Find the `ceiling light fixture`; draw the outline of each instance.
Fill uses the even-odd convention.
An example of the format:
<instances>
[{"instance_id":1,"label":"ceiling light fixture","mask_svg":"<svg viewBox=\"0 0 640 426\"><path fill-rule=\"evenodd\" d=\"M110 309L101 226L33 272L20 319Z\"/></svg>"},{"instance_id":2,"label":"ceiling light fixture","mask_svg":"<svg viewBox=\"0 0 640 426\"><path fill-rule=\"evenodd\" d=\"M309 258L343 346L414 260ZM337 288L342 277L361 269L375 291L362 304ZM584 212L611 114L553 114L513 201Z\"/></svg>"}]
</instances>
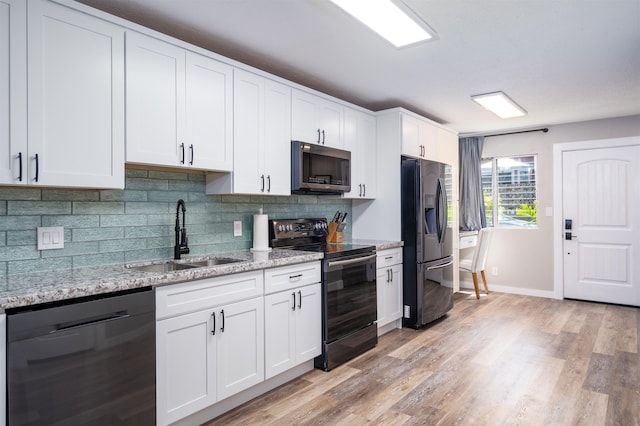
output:
<instances>
[{"instance_id":1,"label":"ceiling light fixture","mask_svg":"<svg viewBox=\"0 0 640 426\"><path fill-rule=\"evenodd\" d=\"M435 37L436 33L414 13L405 6L390 0L330 0L335 4L360 21L386 39L397 47L402 47L422 41L431 39Z\"/></svg>"},{"instance_id":2,"label":"ceiling light fixture","mask_svg":"<svg viewBox=\"0 0 640 426\"><path fill-rule=\"evenodd\" d=\"M500 91L491 93L471 96L471 99L498 116L503 119L524 116L527 112L504 93Z\"/></svg>"}]
</instances>

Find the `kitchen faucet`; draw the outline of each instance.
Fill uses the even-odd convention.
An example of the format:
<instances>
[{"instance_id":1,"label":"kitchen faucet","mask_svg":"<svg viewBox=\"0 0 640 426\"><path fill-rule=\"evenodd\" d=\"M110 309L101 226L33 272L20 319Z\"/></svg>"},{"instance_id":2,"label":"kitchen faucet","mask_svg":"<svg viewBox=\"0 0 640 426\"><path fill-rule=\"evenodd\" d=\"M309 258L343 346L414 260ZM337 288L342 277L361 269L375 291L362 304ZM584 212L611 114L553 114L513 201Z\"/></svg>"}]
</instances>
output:
<instances>
[{"instance_id":1,"label":"kitchen faucet","mask_svg":"<svg viewBox=\"0 0 640 426\"><path fill-rule=\"evenodd\" d=\"M180 259L181 254L188 254L190 250L188 246L188 239L186 234L185 219L186 209L184 200L179 199L177 203L176 212L175 237L174 255L174 259ZM179 214L181 207L182 209L182 227L180 227Z\"/></svg>"}]
</instances>

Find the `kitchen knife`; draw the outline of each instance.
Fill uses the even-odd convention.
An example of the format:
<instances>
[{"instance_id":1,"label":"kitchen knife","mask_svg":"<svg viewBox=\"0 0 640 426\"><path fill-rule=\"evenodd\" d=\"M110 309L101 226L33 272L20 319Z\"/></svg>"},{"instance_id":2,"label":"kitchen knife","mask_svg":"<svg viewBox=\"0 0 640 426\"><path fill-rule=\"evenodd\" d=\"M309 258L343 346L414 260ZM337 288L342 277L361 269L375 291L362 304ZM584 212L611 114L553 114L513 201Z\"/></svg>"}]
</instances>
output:
<instances>
[{"instance_id":1,"label":"kitchen knife","mask_svg":"<svg viewBox=\"0 0 640 426\"><path fill-rule=\"evenodd\" d=\"M338 209L335 214L331 222L337 222L339 220L341 213Z\"/></svg>"},{"instance_id":2,"label":"kitchen knife","mask_svg":"<svg viewBox=\"0 0 640 426\"><path fill-rule=\"evenodd\" d=\"M344 213L340 221L342 223L344 223L346 219L348 212L344 212Z\"/></svg>"}]
</instances>

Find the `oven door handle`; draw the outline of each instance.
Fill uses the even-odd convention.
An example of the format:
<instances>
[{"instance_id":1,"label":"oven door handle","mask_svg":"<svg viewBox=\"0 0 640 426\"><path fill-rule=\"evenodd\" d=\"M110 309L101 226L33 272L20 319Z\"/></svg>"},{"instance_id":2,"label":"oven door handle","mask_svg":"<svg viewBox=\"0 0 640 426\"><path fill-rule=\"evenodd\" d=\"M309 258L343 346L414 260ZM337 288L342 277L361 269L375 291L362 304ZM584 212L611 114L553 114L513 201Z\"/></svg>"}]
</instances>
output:
<instances>
[{"instance_id":1,"label":"oven door handle","mask_svg":"<svg viewBox=\"0 0 640 426\"><path fill-rule=\"evenodd\" d=\"M366 256L362 257L359 257L355 259L332 261L328 261L328 270L330 271L348 266L357 266L363 264L369 263L372 259L376 259L376 254Z\"/></svg>"}]
</instances>

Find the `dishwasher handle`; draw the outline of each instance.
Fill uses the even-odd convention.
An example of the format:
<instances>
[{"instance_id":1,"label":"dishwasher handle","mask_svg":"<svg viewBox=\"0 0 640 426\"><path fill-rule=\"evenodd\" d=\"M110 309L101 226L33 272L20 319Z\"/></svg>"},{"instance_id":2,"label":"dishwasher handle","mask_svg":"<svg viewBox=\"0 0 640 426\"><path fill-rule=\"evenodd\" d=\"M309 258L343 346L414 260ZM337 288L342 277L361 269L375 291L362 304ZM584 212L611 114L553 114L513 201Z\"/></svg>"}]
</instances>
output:
<instances>
[{"instance_id":1,"label":"dishwasher handle","mask_svg":"<svg viewBox=\"0 0 640 426\"><path fill-rule=\"evenodd\" d=\"M107 314L89 318L85 318L80 320L74 321L70 321L65 323L57 324L55 329L49 332L50 334L58 332L65 331L89 325L97 324L115 320L124 319L130 317L128 311L119 311Z\"/></svg>"}]
</instances>

